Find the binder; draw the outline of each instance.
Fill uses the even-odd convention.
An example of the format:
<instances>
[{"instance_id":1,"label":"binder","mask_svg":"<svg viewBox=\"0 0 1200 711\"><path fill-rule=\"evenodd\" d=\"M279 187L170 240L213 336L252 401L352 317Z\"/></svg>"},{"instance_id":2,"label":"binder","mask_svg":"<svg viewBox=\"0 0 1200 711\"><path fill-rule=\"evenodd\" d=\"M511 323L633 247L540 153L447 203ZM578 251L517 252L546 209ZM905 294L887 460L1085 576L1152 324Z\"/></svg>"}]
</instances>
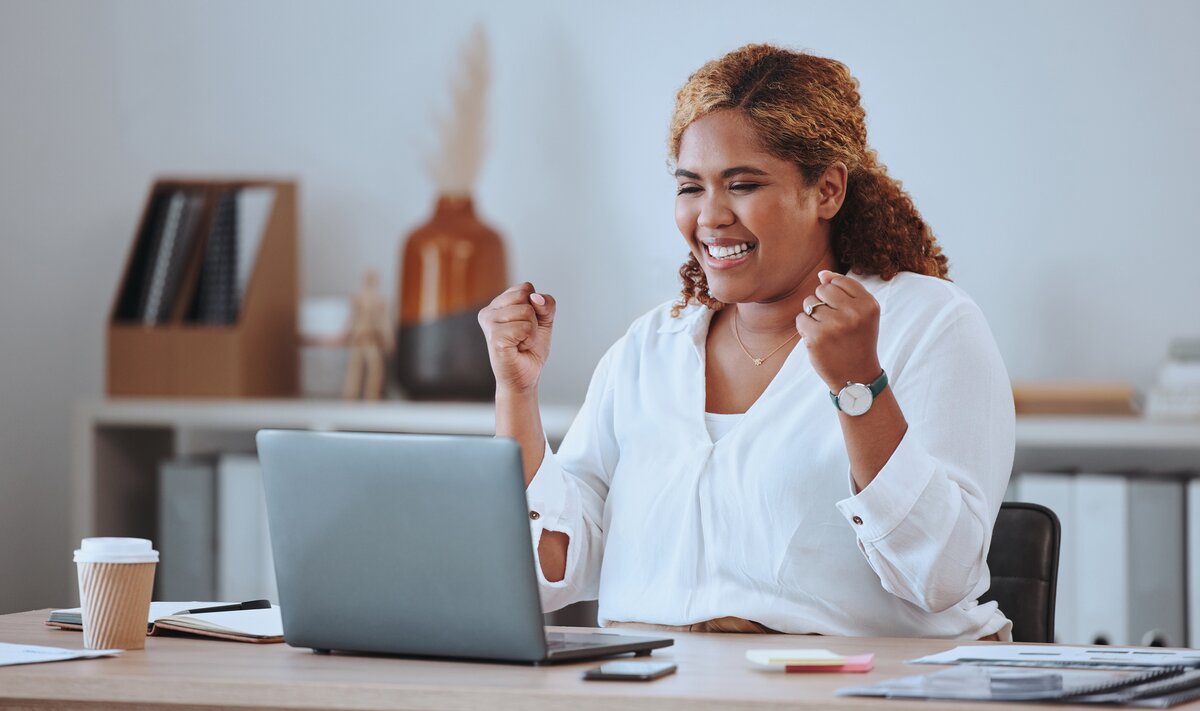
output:
<instances>
[{"instance_id":1,"label":"binder","mask_svg":"<svg viewBox=\"0 0 1200 711\"><path fill-rule=\"evenodd\" d=\"M159 465L158 535L156 543L160 552L160 559L155 577L155 598L169 600L216 600L217 512L217 496L214 458L209 457L190 458L164 461Z\"/></svg>"},{"instance_id":2,"label":"binder","mask_svg":"<svg viewBox=\"0 0 1200 711\"><path fill-rule=\"evenodd\" d=\"M266 514L266 507L260 466L254 454L227 453L167 460L159 465L159 566L156 576L156 599L262 600L278 601Z\"/></svg>"},{"instance_id":3,"label":"binder","mask_svg":"<svg viewBox=\"0 0 1200 711\"><path fill-rule=\"evenodd\" d=\"M274 602L278 600L267 522L267 511L260 464L255 454L221 454L217 462L217 486L218 494L216 598L232 600L267 599Z\"/></svg>"}]
</instances>

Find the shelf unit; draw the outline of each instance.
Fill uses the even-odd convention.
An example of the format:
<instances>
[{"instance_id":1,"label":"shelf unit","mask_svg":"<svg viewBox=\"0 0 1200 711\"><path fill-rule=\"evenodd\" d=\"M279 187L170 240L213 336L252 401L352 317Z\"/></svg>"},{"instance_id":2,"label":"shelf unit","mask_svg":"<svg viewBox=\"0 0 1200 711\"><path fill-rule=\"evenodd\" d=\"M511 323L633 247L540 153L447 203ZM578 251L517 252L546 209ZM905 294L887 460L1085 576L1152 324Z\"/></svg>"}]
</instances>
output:
<instances>
[{"instance_id":1,"label":"shelf unit","mask_svg":"<svg viewBox=\"0 0 1200 711\"><path fill-rule=\"evenodd\" d=\"M386 401L373 403L288 399L268 400L95 399L81 402L76 406L74 426L71 529L73 542L90 535L155 536L157 463L166 458L213 451L254 451L253 433L262 428L492 435L494 431L494 406L490 403L443 403ZM1200 472L1200 422L1159 422L1133 417L1079 417L1021 416L1017 423L1015 472L1066 470L1113 471L1182 476ZM543 405L543 423L552 445L561 440L576 415L577 405ZM1200 638L1200 545L1189 545L1188 573L1197 577L1188 592L1198 600L1189 604L1194 637ZM1189 519L1189 536L1200 542L1200 514ZM594 613L594 605L578 617L582 621ZM69 597L77 598L72 575ZM558 618L559 623L569 623L571 618Z\"/></svg>"}]
</instances>

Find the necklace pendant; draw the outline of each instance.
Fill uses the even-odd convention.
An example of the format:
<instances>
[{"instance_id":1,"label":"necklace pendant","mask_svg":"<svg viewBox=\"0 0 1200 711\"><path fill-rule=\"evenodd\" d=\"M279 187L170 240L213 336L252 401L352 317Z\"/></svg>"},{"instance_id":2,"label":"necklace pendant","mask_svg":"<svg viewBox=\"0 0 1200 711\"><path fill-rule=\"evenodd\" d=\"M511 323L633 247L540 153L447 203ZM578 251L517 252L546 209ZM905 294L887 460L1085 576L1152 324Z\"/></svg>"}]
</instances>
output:
<instances>
[{"instance_id":1,"label":"necklace pendant","mask_svg":"<svg viewBox=\"0 0 1200 711\"><path fill-rule=\"evenodd\" d=\"M763 358L754 358L753 361L755 365L756 366L760 366L763 364L764 360Z\"/></svg>"}]
</instances>

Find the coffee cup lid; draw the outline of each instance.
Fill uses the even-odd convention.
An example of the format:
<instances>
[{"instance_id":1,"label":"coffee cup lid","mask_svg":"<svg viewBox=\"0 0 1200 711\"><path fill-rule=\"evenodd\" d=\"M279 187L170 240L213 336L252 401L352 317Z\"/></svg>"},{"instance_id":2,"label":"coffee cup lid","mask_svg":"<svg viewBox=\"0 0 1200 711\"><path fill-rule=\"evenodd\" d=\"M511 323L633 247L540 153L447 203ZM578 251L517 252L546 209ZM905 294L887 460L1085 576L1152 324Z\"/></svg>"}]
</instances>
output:
<instances>
[{"instance_id":1,"label":"coffee cup lid","mask_svg":"<svg viewBox=\"0 0 1200 711\"><path fill-rule=\"evenodd\" d=\"M74 552L74 561L78 563L140 563L159 562L159 553L153 549L151 541L147 539L106 537L108 538L86 538L82 540L80 549Z\"/></svg>"}]
</instances>

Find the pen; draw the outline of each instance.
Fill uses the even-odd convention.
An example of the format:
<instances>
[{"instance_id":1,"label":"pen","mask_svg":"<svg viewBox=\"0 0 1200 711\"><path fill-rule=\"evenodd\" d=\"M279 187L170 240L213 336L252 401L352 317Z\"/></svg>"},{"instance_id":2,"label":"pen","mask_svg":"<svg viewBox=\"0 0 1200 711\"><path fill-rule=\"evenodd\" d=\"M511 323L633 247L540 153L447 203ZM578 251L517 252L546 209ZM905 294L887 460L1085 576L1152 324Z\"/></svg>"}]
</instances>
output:
<instances>
[{"instance_id":1,"label":"pen","mask_svg":"<svg viewBox=\"0 0 1200 711\"><path fill-rule=\"evenodd\" d=\"M244 610L265 609L269 609L271 605L270 601L265 599L260 599L225 605L184 610L174 613L175 614L190 614L220 612Z\"/></svg>"}]
</instances>

